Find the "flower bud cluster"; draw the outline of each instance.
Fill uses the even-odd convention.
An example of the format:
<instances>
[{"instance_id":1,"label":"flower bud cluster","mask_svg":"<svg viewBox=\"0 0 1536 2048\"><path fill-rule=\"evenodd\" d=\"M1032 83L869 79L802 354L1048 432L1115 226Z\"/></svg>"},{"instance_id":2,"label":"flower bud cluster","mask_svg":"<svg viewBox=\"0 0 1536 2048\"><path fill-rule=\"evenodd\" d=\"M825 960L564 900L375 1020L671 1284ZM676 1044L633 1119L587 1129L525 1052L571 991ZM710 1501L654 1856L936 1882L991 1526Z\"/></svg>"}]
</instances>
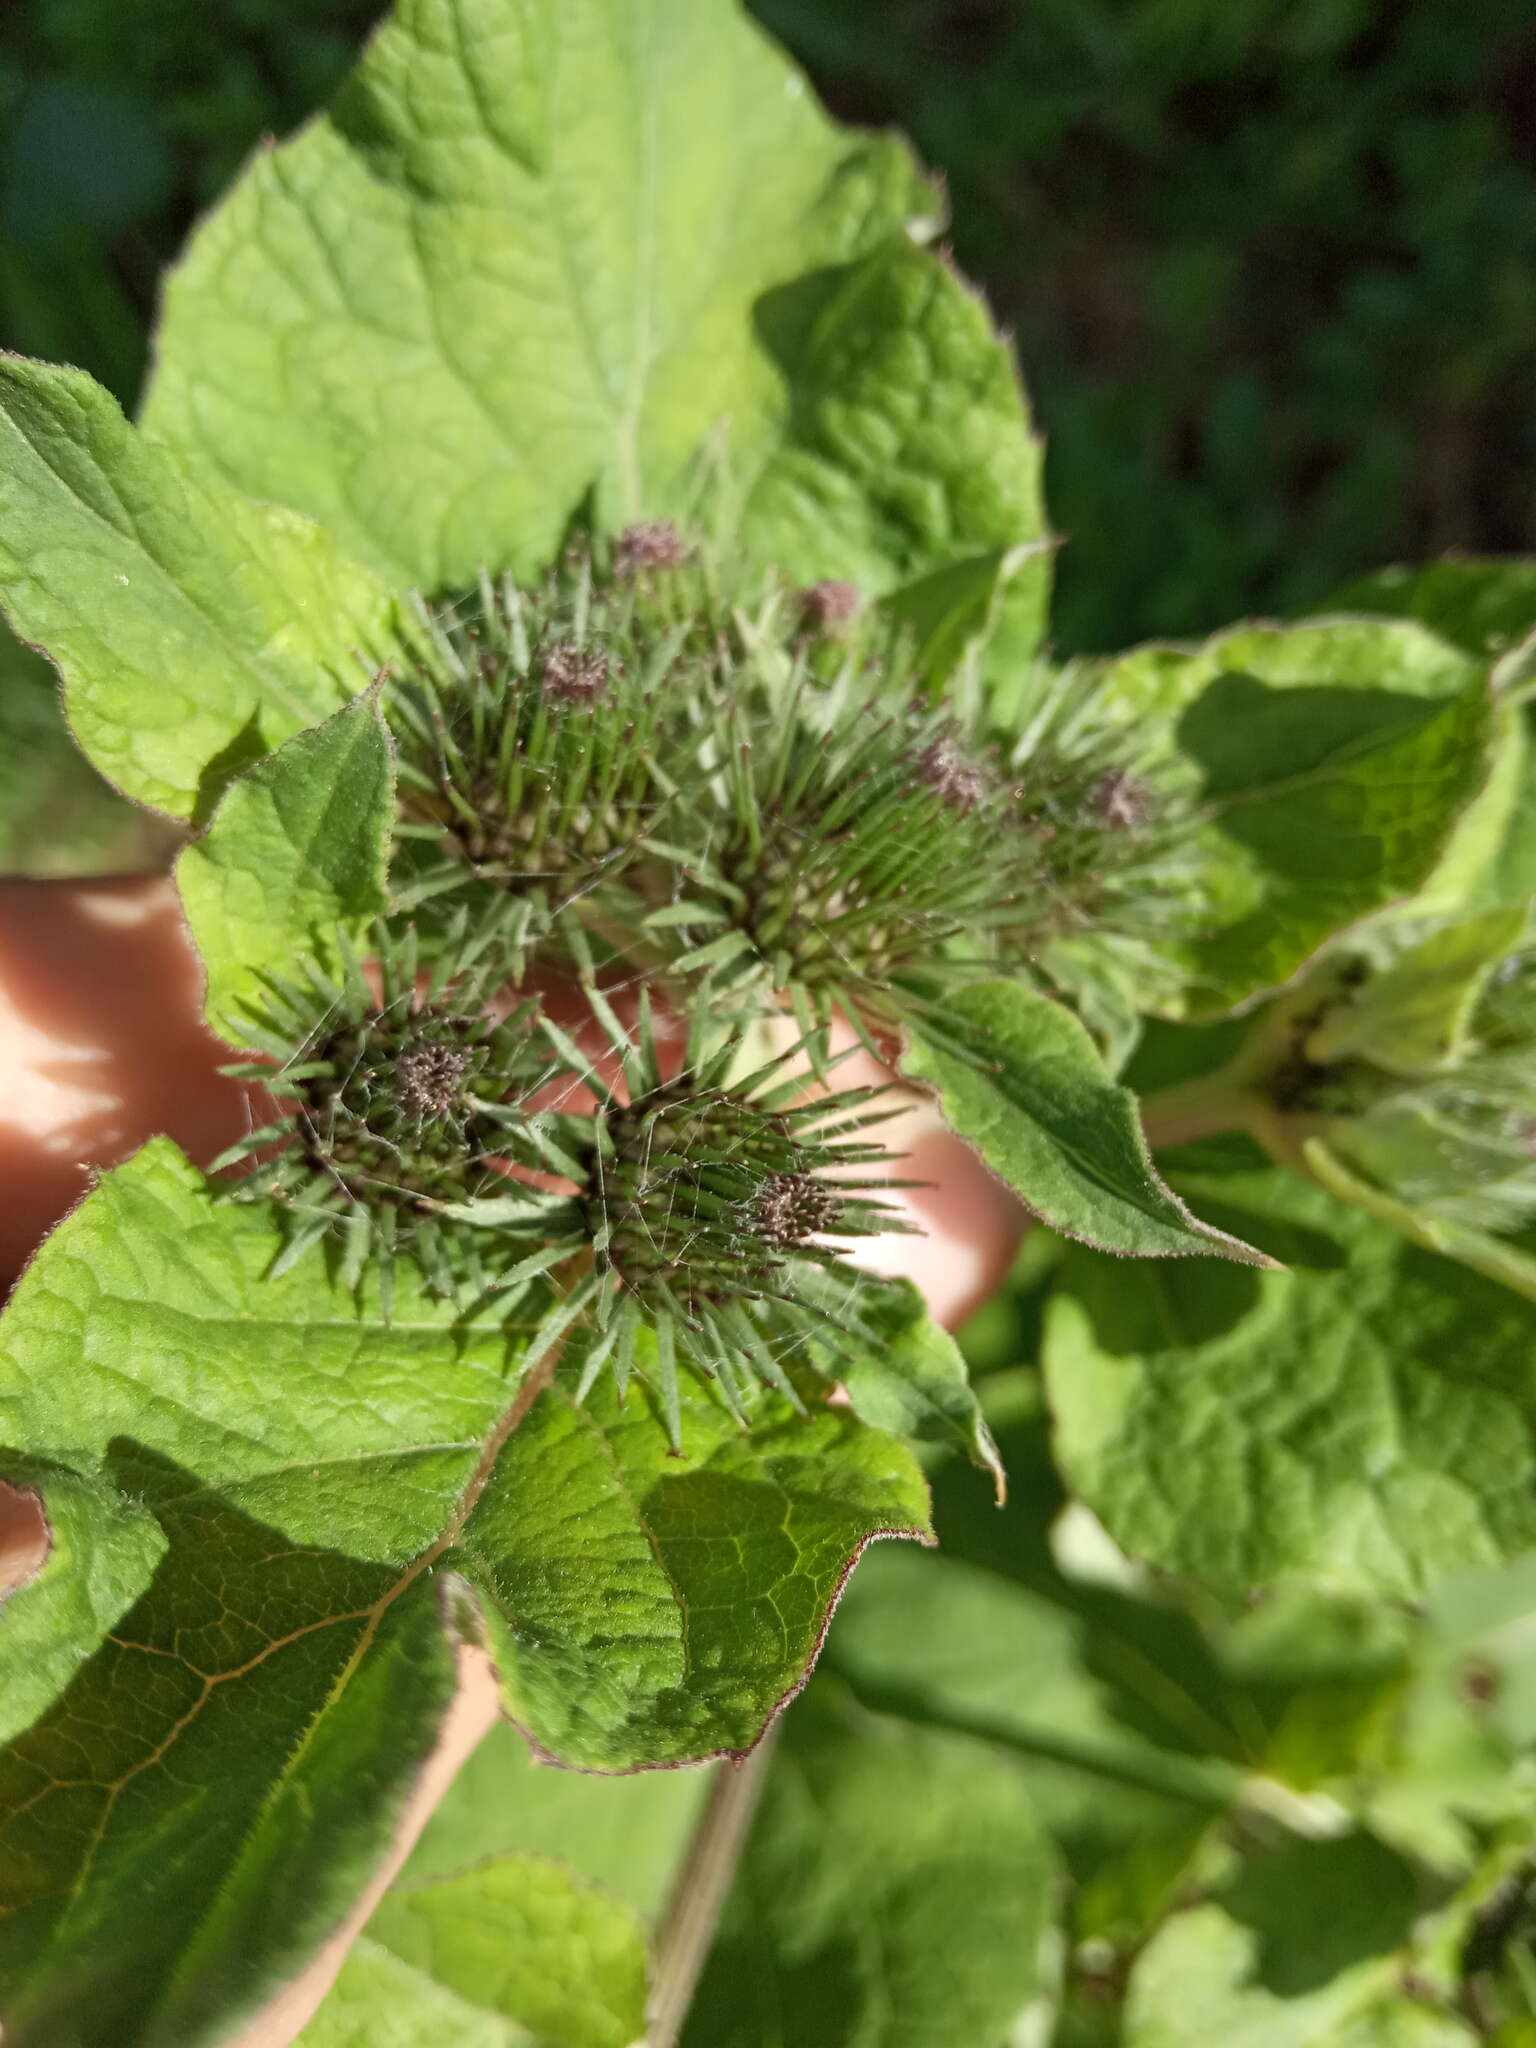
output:
<instances>
[{"instance_id":1,"label":"flower bud cluster","mask_svg":"<svg viewBox=\"0 0 1536 2048\"><path fill-rule=\"evenodd\" d=\"M797 1400L796 1371L834 1358L859 1322L859 1283L835 1243L892 1226L878 1193L895 1162L869 1134L884 1112L856 1090L803 1101L806 1065L825 1075L835 1013L878 1047L904 1019L938 1017L957 985L1002 973L1058 981L1054 942L1112 926L1120 898L1145 904L1166 823L1159 797L1130 761L1096 743L1078 694L1022 748L1000 745L975 676L935 693L909 640L850 584L731 589L707 555L655 520L602 544L574 543L537 588L487 580L457 605L421 609L417 661L387 681L382 702L398 749L399 813L391 873L395 909L369 940L370 959L274 986L261 1025L262 1081L283 1112L230 1156L232 1198L274 1202L289 1225L284 1264L322 1241L353 1285L373 1272L388 1305L396 1260L407 1258L442 1293L523 1304L531 1288L549 1297L545 1326L581 1351L583 1386L601 1366L650 1375L676 1432L678 1361L707 1376L738 1413L758 1380ZM800 1020L800 1068L737 1079L744 1033L787 1010ZM691 1027L689 1056L666 1073L648 1031L650 993ZM573 1038L547 1009L551 988L585 989L590 1023ZM645 991L632 1029L608 999ZM584 1086L597 1098L590 1112L565 1107Z\"/></svg>"}]
</instances>

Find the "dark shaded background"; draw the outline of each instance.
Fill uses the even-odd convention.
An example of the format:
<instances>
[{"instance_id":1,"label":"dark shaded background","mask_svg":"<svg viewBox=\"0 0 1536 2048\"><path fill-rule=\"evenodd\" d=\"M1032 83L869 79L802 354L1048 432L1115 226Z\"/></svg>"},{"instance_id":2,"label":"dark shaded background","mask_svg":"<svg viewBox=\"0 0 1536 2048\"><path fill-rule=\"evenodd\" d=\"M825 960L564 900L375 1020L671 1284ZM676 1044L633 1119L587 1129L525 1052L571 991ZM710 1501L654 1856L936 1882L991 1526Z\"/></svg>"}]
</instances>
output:
<instances>
[{"instance_id":1,"label":"dark shaded background","mask_svg":"<svg viewBox=\"0 0 1536 2048\"><path fill-rule=\"evenodd\" d=\"M1318 602L1354 571L1449 549L1536 550L1536 0L755 0L755 13L796 52L838 114L901 124L951 183L956 253L1014 333L1050 444L1050 503L1064 534L1057 645L1090 650ZM378 8L369 0L0 0L0 342L29 353L83 363L130 403L140 381L158 271L261 133L287 131L329 93Z\"/></svg>"}]
</instances>

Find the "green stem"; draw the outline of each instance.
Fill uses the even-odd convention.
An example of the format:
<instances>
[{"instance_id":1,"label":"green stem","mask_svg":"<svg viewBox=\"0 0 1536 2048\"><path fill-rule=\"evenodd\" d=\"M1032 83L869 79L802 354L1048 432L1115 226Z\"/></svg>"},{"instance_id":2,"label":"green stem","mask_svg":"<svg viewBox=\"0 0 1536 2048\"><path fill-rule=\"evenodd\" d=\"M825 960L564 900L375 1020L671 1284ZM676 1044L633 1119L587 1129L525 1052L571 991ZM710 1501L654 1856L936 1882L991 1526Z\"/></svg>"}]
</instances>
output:
<instances>
[{"instance_id":1,"label":"green stem","mask_svg":"<svg viewBox=\"0 0 1536 2048\"><path fill-rule=\"evenodd\" d=\"M720 1765L663 1917L657 1941L654 1973L648 2006L645 2048L676 2048L755 1809L778 1732L777 1721L742 1761Z\"/></svg>"},{"instance_id":2,"label":"green stem","mask_svg":"<svg viewBox=\"0 0 1536 2048\"><path fill-rule=\"evenodd\" d=\"M847 1680L860 1703L868 1709L920 1725L970 1736L1036 1760L1080 1771L1111 1784L1185 1802L1215 1814L1228 1811L1242 1800L1247 1775L1242 1768L1221 1758L1189 1757L1175 1751L1148 1749L1142 1752L1120 1751L1093 1739L1058 1729L1032 1728L1002 1716L931 1697L921 1689L861 1677Z\"/></svg>"},{"instance_id":3,"label":"green stem","mask_svg":"<svg viewBox=\"0 0 1536 2048\"><path fill-rule=\"evenodd\" d=\"M1251 1130L1258 1104L1248 1073L1231 1067L1156 1091L1144 1100L1141 1107L1143 1125L1149 1146L1154 1150L1165 1149L1236 1130Z\"/></svg>"}]
</instances>

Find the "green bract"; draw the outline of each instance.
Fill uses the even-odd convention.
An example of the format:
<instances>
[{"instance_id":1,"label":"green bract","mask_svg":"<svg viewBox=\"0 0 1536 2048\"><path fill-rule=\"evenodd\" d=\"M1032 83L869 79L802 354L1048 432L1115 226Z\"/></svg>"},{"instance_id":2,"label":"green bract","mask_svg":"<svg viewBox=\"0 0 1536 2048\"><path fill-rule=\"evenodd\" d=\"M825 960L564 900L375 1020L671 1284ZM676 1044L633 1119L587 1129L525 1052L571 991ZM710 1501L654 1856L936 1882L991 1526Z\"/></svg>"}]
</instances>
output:
<instances>
[{"instance_id":1,"label":"green bract","mask_svg":"<svg viewBox=\"0 0 1536 2048\"><path fill-rule=\"evenodd\" d=\"M296 513L246 499L128 426L113 400L82 373L11 359L0 363L0 412L6 457L0 475L0 586L13 627L48 653L63 677L69 720L88 755L125 793L183 818L203 814L229 772L340 706L360 687L360 663L378 663L395 645L396 605L387 587L347 558L324 532Z\"/></svg>"},{"instance_id":2,"label":"green bract","mask_svg":"<svg viewBox=\"0 0 1536 2048\"><path fill-rule=\"evenodd\" d=\"M840 129L729 0L399 0L328 112L251 163L171 278L141 427L77 370L0 362L0 606L62 679L62 718L25 649L6 643L0 724L38 763L0 775L0 845L65 817L35 873L169 865L251 1128L218 1160L192 1162L163 1137L103 1175L33 1259L0 1323L0 1482L41 1517L40 1561L0 1614L0 2018L8 2048L214 2048L297 1974L371 1892L471 1653L490 1659L505 1720L383 1898L305 2041L317 2048L998 2048L1002 2041L1130 2048L1461 2043L1478 1998L1503 2015L1519 1973L1501 1897L1530 1808L1528 1674L1502 1630L1536 1541L1536 1051L1530 564L1463 563L1352 587L1328 616L1058 666L1042 646L1050 553L1035 438L1011 353L941 249L938 193L899 140ZM863 1270L867 1241L913 1235L960 1140L1034 1219L987 1387L908 1281ZM933 1541L931 1477L948 1558L893 1547L859 1574L806 1707L762 1740L809 1677L853 1565L876 1536ZM731 1759L714 1777L624 1787L533 1774L534 1756L601 1777Z\"/></svg>"}]
</instances>

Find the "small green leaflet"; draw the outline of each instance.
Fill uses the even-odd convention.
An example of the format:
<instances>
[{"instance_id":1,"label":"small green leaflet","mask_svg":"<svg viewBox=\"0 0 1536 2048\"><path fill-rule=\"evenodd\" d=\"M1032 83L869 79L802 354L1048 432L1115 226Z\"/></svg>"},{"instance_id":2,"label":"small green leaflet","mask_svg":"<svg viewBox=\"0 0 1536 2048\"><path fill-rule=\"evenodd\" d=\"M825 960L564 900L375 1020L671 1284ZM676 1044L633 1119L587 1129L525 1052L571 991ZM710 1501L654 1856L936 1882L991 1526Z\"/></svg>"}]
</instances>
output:
<instances>
[{"instance_id":1,"label":"small green leaflet","mask_svg":"<svg viewBox=\"0 0 1536 2048\"><path fill-rule=\"evenodd\" d=\"M866 1281L860 1292L857 1310L860 1322L872 1339L856 1356L836 1364L852 1407L863 1420L907 1439L960 1450L972 1464L990 1475L998 1501L1006 1495L1006 1478L956 1339L928 1315L920 1292L910 1281Z\"/></svg>"},{"instance_id":2,"label":"small green leaflet","mask_svg":"<svg viewBox=\"0 0 1536 2048\"><path fill-rule=\"evenodd\" d=\"M1461 816L1490 778L1493 708L1485 678L1471 659L1416 624L1383 620L1318 620L1291 627L1240 627L1196 648L1148 647L1108 663L1102 677L1104 709L1163 754L1160 771L1202 818L1193 842L1209 907L1202 927L1179 946L1188 980L1177 1013L1194 1018L1218 1014L1282 984L1337 930L1411 893L1431 876Z\"/></svg>"},{"instance_id":3,"label":"small green leaflet","mask_svg":"<svg viewBox=\"0 0 1536 2048\"><path fill-rule=\"evenodd\" d=\"M1503 904L1536 898L1536 704L1505 705L1504 742L1488 807L1491 828L1486 860L1478 866L1468 889L1469 901L1477 905Z\"/></svg>"},{"instance_id":4,"label":"small green leaflet","mask_svg":"<svg viewBox=\"0 0 1536 2048\"><path fill-rule=\"evenodd\" d=\"M176 870L182 903L208 977L207 1012L212 1027L241 1043L240 1017L262 994L264 972L291 973L295 961L310 955L334 967L337 928L354 935L388 904L387 871L394 817L392 749L374 694L368 692L313 730L301 734L231 782L206 833L183 852Z\"/></svg>"},{"instance_id":5,"label":"small green leaflet","mask_svg":"<svg viewBox=\"0 0 1536 2048\"><path fill-rule=\"evenodd\" d=\"M44 649L62 673L70 725L93 763L125 793L183 819L205 814L227 774L343 704L396 642L395 599L306 519L275 506L255 504L132 429L111 397L82 373L12 358L0 362L0 598L18 635Z\"/></svg>"},{"instance_id":6,"label":"small green leaflet","mask_svg":"<svg viewBox=\"0 0 1536 2048\"><path fill-rule=\"evenodd\" d=\"M162 1139L110 1175L39 1253L6 1313L0 1360L0 1439L78 1471L99 1538L118 1495L152 1514L166 1545L151 1582L121 1619L54 1581L52 1615L74 1621L50 1675L58 1697L1 1757L0 2009L16 2048L111 2028L122 2043L214 2040L301 1964L355 1900L380 1856L453 1695L456 1642L483 1638L498 1663L506 1708L548 1755L594 1769L625 1770L747 1749L806 1672L852 1560L875 1533L927 1537L927 1490L907 1450L844 1414L802 1419L768 1401L750 1438L702 1395L684 1401L680 1459L644 1401L598 1394L582 1409L559 1383L521 1415L516 1323L465 1320L408 1287L385 1325L373 1304L325 1284L314 1260L268 1280L277 1234L253 1212L215 1203L177 1150ZM145 1560L130 1553L119 1597L133 1597Z\"/></svg>"},{"instance_id":7,"label":"small green leaflet","mask_svg":"<svg viewBox=\"0 0 1536 2048\"><path fill-rule=\"evenodd\" d=\"M877 594L1042 538L1040 456L1009 352L974 296L938 257L914 245L938 227L938 197L898 141L839 130L817 108L806 83L726 0L402 0L328 114L254 164L200 229L170 285L146 418L152 431L208 457L244 488L317 515L364 559L431 594L466 587L481 564L522 574L549 560L577 506L593 502L602 525L668 515L802 579L849 576ZM1009 611L1038 633L1048 560L1042 553L1016 581Z\"/></svg>"},{"instance_id":8,"label":"small green leaflet","mask_svg":"<svg viewBox=\"0 0 1536 2048\"><path fill-rule=\"evenodd\" d=\"M1484 787L1461 815L1436 866L1409 904L1427 914L1444 914L1506 906L1536 893L1536 835L1530 793L1536 766L1532 749L1532 708L1495 693L1491 731L1493 763Z\"/></svg>"},{"instance_id":9,"label":"small green leaflet","mask_svg":"<svg viewBox=\"0 0 1536 2048\"><path fill-rule=\"evenodd\" d=\"M1000 670L1005 661L1013 674L1044 634L1053 541L1041 539L987 552L934 571L892 591L883 602L884 613L913 636L920 668L931 693L940 697L973 646L985 647L990 665Z\"/></svg>"},{"instance_id":10,"label":"small green leaflet","mask_svg":"<svg viewBox=\"0 0 1536 2048\"><path fill-rule=\"evenodd\" d=\"M340 1981L300 2040L301 2048L370 2048L380 2038L407 2048L556 2039L568 2048L627 2048L644 2033L652 1931L712 1778L708 1770L610 1778L539 1769L517 1732L503 1724L493 1730L466 1764L375 1912Z\"/></svg>"},{"instance_id":11,"label":"small green leaflet","mask_svg":"<svg viewBox=\"0 0 1536 2048\"><path fill-rule=\"evenodd\" d=\"M595 1887L584 1885L558 1863L513 1854L488 1860L464 1872L393 1890L373 1916L370 1936L422 1976L453 1988L469 2005L526 2023L538 2039L557 2039L571 2048L627 2048L643 2032L647 1961L643 1926L633 1912Z\"/></svg>"},{"instance_id":12,"label":"small green leaflet","mask_svg":"<svg viewBox=\"0 0 1536 2048\"><path fill-rule=\"evenodd\" d=\"M1415 1597L1446 1571L1498 1561L1536 1545L1536 1309L1503 1286L1407 1242L1395 1230L1280 1169L1254 1166L1251 1148L1235 1143L1175 1176L1180 1189L1281 1258L1290 1270L1260 1274L1204 1268L1196 1285L1179 1265L1128 1268L1076 1250L1066 1262L1047 1319L1045 1364L1059 1459L1071 1484L1125 1549L1162 1567L1238 1590L1294 1575L1334 1588Z\"/></svg>"},{"instance_id":13,"label":"small green leaflet","mask_svg":"<svg viewBox=\"0 0 1536 2048\"><path fill-rule=\"evenodd\" d=\"M1462 1053L1476 1005L1501 960L1513 950L1527 923L1524 905L1490 911L1478 916L1421 923L1403 918L1363 932L1352 948L1375 968L1359 989L1340 995L1305 1041L1306 1056L1323 1066L1357 1058L1401 1076L1431 1072Z\"/></svg>"},{"instance_id":14,"label":"small green leaflet","mask_svg":"<svg viewBox=\"0 0 1536 2048\"><path fill-rule=\"evenodd\" d=\"M305 2048L501 2048L529 2048L531 2027L574 2048L625 2048L643 2032L651 1934L712 1778L710 1772L667 1772L615 1778L540 1769L517 1733L503 1724L493 1729L462 1769L366 1929L332 1992L299 2041Z\"/></svg>"},{"instance_id":15,"label":"small green leaflet","mask_svg":"<svg viewBox=\"0 0 1536 2048\"><path fill-rule=\"evenodd\" d=\"M1147 1149L1134 1094L1111 1080L1087 1031L1066 1009L1020 984L991 981L962 991L952 1000L943 1020L943 1036L914 1027L900 1071L907 1077L936 1087L946 1120L1041 1219L1065 1234L1121 1255L1148 1257L1203 1253L1263 1264L1265 1258L1237 1239L1204 1224L1160 1180Z\"/></svg>"},{"instance_id":16,"label":"small green leaflet","mask_svg":"<svg viewBox=\"0 0 1536 2048\"><path fill-rule=\"evenodd\" d=\"M536 2039L518 2024L474 2004L394 1955L387 1947L364 1934L353 1946L327 1999L298 2039L303 2048L537 2048Z\"/></svg>"}]
</instances>

